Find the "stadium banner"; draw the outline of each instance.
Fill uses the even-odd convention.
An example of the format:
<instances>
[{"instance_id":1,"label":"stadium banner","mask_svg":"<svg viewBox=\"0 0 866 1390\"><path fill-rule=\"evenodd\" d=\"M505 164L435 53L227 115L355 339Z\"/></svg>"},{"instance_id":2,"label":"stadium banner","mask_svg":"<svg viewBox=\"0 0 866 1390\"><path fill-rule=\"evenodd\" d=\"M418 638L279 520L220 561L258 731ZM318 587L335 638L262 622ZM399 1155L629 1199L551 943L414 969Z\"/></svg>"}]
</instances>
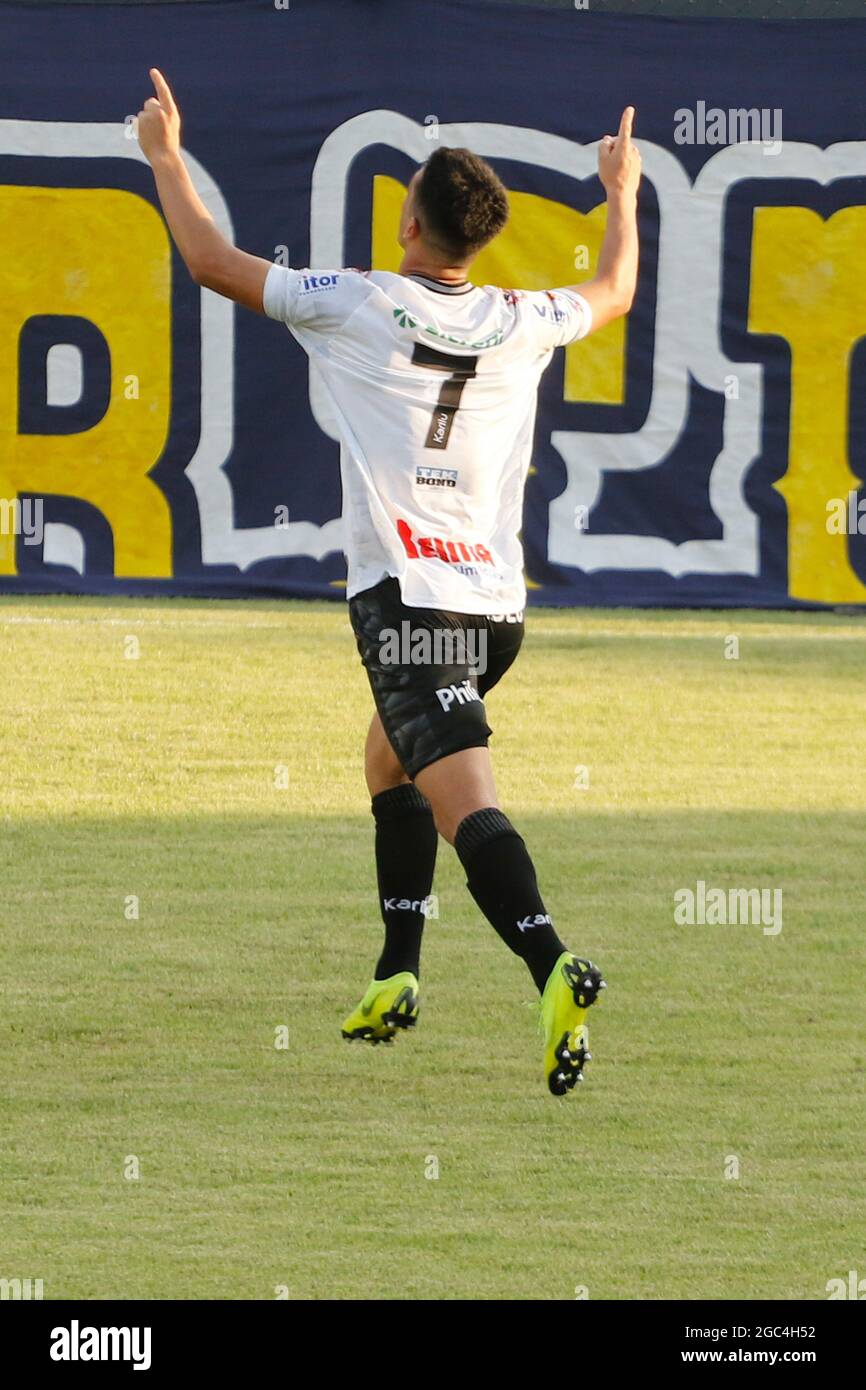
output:
<instances>
[{"instance_id":1,"label":"stadium banner","mask_svg":"<svg viewBox=\"0 0 866 1390\"><path fill-rule=\"evenodd\" d=\"M176 90L190 175L220 227L245 250L294 267L398 269L395 227L406 182L437 143L467 145L491 161L510 189L511 223L476 263L475 281L539 290L592 277L605 222L596 143L632 102L644 170L640 207L642 258L638 295L630 316L557 354L543 381L522 534L533 603L801 606L866 603L866 280L862 268L866 231L866 22L666 20L598 13L592 3L561 11L431 0L250 0L237 4L0 6L0 590L30 592L342 595L339 452L328 397L286 329L195 286L173 249L135 133L135 114L149 93L148 67L160 66Z\"/></svg>"}]
</instances>

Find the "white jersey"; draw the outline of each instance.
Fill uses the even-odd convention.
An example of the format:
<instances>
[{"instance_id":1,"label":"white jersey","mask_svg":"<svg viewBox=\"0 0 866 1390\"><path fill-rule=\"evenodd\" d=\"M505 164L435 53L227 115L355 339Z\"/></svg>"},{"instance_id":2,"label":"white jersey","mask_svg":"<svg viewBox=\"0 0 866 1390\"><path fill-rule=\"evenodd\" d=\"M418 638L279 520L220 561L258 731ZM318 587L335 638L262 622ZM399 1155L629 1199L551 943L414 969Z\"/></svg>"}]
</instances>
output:
<instances>
[{"instance_id":1,"label":"white jersey","mask_svg":"<svg viewBox=\"0 0 866 1390\"><path fill-rule=\"evenodd\" d=\"M263 296L265 313L287 325L317 367L332 402L341 440L344 544L348 566L348 598L394 575L407 606L488 615L518 611L525 606L521 530L523 495L532 447L538 383L556 348L585 336L591 327L591 306L574 290L530 292L467 284L455 287L421 277L382 272L295 270L274 265L268 273Z\"/></svg>"}]
</instances>

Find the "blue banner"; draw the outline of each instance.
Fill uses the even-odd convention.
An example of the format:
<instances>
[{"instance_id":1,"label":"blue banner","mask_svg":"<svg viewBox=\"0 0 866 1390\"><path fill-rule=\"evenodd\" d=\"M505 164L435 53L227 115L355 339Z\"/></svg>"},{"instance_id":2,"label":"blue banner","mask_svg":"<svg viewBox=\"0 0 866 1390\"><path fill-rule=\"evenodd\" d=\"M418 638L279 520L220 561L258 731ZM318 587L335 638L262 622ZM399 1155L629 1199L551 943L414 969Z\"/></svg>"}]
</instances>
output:
<instances>
[{"instance_id":1,"label":"blue banner","mask_svg":"<svg viewBox=\"0 0 866 1390\"><path fill-rule=\"evenodd\" d=\"M643 161L640 287L630 316L557 354L543 382L522 537L534 603L801 606L866 602L866 282L861 269L866 230L866 21L798 23L647 19L573 11L390 0L257 0L212 5L0 7L0 590L32 592L342 595L339 452L328 401L303 354L281 327L195 286L172 247L136 137L134 116L149 93L148 67L163 69L182 108L184 150L194 182L222 230L246 250L292 266L397 268L396 219L405 184L436 143L467 145L491 161L510 189L512 220L473 271L478 282L538 289L592 278L606 215L596 168L596 143L631 102Z\"/></svg>"}]
</instances>

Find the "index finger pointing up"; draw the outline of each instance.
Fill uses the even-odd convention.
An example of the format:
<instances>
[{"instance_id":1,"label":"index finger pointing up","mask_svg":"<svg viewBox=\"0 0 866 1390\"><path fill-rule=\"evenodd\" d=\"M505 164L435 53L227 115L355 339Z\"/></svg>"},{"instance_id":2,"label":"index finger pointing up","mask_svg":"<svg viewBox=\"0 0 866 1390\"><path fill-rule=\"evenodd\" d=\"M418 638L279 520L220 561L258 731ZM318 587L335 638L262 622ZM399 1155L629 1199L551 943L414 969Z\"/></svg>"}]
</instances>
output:
<instances>
[{"instance_id":1,"label":"index finger pointing up","mask_svg":"<svg viewBox=\"0 0 866 1390\"><path fill-rule=\"evenodd\" d=\"M161 105L169 112L175 110L175 105L171 91L165 79L160 71L155 68L151 68L150 75Z\"/></svg>"},{"instance_id":2,"label":"index finger pointing up","mask_svg":"<svg viewBox=\"0 0 866 1390\"><path fill-rule=\"evenodd\" d=\"M626 139L630 139L635 111L634 106L627 106L624 110L622 116L618 134Z\"/></svg>"}]
</instances>

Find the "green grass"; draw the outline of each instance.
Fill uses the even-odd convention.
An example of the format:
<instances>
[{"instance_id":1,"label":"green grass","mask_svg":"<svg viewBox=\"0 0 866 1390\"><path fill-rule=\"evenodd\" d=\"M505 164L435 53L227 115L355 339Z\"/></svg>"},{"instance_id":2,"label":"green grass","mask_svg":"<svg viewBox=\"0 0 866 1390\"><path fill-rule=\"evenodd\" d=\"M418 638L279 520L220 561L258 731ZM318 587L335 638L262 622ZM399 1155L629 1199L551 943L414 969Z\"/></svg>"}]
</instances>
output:
<instances>
[{"instance_id":1,"label":"green grass","mask_svg":"<svg viewBox=\"0 0 866 1390\"><path fill-rule=\"evenodd\" d=\"M84 600L4 600L0 609L3 660L0 1098L0 1277L43 1278L46 1298L272 1298L279 1284L294 1298L572 1299L579 1284L594 1298L824 1298L827 1279L866 1272L862 1210L864 1174L864 872L866 624L846 616L533 610L523 657L488 702L501 798L532 846L547 904L567 941L602 964L611 986L590 1027L595 1058L582 1091L559 1103L545 1093L529 977L476 912L452 851L442 843L436 884L442 917L428 925L420 1028L388 1049L344 1045L338 1025L367 982L379 943L368 809L359 756L370 699L342 608L314 603ZM783 889L784 930L774 938L755 926L675 926L672 894L697 881ZM724 659L726 635L739 635L739 660ZM139 921L123 916L128 894L140 898ZM589 789L574 788L576 766L589 767ZM140 639L139 659L123 657L128 635ZM129 1155L141 1163L137 1182L123 1176ZM277 1026L288 1026L289 1048L274 1048ZM725 1179L727 1156L739 1159L740 1178ZM276 766L288 768L288 788L274 787Z\"/></svg>"}]
</instances>

